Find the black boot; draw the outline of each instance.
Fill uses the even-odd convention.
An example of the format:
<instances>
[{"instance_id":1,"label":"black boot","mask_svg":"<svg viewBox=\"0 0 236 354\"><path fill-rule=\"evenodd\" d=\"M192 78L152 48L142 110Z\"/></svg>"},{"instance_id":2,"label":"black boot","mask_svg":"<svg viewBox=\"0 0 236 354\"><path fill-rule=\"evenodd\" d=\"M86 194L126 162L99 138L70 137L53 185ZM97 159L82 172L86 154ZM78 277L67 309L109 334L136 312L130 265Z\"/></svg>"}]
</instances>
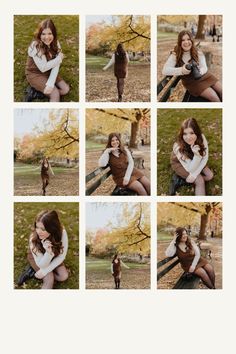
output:
<instances>
[{"instance_id":1,"label":"black boot","mask_svg":"<svg viewBox=\"0 0 236 354\"><path fill-rule=\"evenodd\" d=\"M177 190L181 187L185 185L189 185L188 184L186 181L186 180L179 176L175 174L172 177L172 179L169 192L170 195L175 195Z\"/></svg>"},{"instance_id":2,"label":"black boot","mask_svg":"<svg viewBox=\"0 0 236 354\"><path fill-rule=\"evenodd\" d=\"M26 93L24 101L27 102L31 102L36 99L41 99L45 98L45 95L42 93L33 88L34 87L28 86L26 90Z\"/></svg>"},{"instance_id":3,"label":"black boot","mask_svg":"<svg viewBox=\"0 0 236 354\"><path fill-rule=\"evenodd\" d=\"M118 280L117 283L117 289L120 289L120 280Z\"/></svg>"},{"instance_id":4,"label":"black boot","mask_svg":"<svg viewBox=\"0 0 236 354\"><path fill-rule=\"evenodd\" d=\"M17 282L17 285L20 286L28 280L32 278L33 278L33 277L35 273L34 269L29 265L25 270L20 276Z\"/></svg>"},{"instance_id":5,"label":"black boot","mask_svg":"<svg viewBox=\"0 0 236 354\"><path fill-rule=\"evenodd\" d=\"M120 93L118 97L118 102L122 102L122 95Z\"/></svg>"}]
</instances>

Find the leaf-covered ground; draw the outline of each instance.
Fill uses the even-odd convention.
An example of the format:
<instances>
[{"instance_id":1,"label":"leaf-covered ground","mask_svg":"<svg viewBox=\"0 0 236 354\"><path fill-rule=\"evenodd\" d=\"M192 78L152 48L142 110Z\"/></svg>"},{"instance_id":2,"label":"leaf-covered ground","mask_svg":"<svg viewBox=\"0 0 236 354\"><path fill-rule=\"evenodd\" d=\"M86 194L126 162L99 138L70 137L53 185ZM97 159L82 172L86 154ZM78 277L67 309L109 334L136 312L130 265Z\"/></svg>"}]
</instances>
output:
<instances>
[{"instance_id":1,"label":"leaf-covered ground","mask_svg":"<svg viewBox=\"0 0 236 354\"><path fill-rule=\"evenodd\" d=\"M212 260L209 260L213 266L215 271L216 277L216 289L222 289L222 240L219 238L212 238L207 241L211 246L212 255ZM179 264L176 266L158 281L157 288L160 289L172 289L175 284L183 272L182 268ZM171 240L167 241L159 241L157 248L158 262L165 258L165 251L169 244ZM208 289L201 281L200 285L200 289ZM163 269L161 267L159 271Z\"/></svg>"},{"instance_id":2,"label":"leaf-covered ground","mask_svg":"<svg viewBox=\"0 0 236 354\"><path fill-rule=\"evenodd\" d=\"M79 16L70 15L70 16L65 15L61 16L35 15L31 15L27 16L23 15L14 16L14 98L15 102L19 102L24 101L25 91L28 85L25 75L25 66L27 58L27 50L34 37L34 32L37 28L39 23L43 20L50 17L54 22L56 26L58 34L58 39L62 48L64 58L60 68L59 74L70 86L70 92L62 98L63 101L68 102L72 101L79 102L79 53L78 49L79 47Z\"/></svg>"},{"instance_id":3,"label":"leaf-covered ground","mask_svg":"<svg viewBox=\"0 0 236 354\"><path fill-rule=\"evenodd\" d=\"M14 170L14 195L26 196L27 195L42 195L42 183L40 173L40 169L36 169L39 166L26 164L16 163ZM73 195L79 195L79 173L78 168L71 168L53 167L53 171L56 176L50 176L49 184L46 190L46 195L60 196Z\"/></svg>"},{"instance_id":4,"label":"leaf-covered ground","mask_svg":"<svg viewBox=\"0 0 236 354\"><path fill-rule=\"evenodd\" d=\"M93 171L97 168L98 168L98 160L101 155L103 150L92 150L86 152L86 175L87 175ZM110 195L116 186L111 175L91 194L94 195ZM149 146L140 147L140 148L141 149L136 152L141 152L143 155L145 160L144 164L145 168L141 170L150 181L150 148ZM96 180L96 178L90 182L85 186L88 187ZM97 178L101 177L100 173L97 177ZM135 156L135 150L132 149Z\"/></svg>"},{"instance_id":5,"label":"leaf-covered ground","mask_svg":"<svg viewBox=\"0 0 236 354\"><path fill-rule=\"evenodd\" d=\"M93 257L88 257L86 261L86 289L114 289L114 279L111 273L111 260L98 259ZM119 287L122 289L150 289L150 265L148 264L131 263L125 262L125 264L131 269L122 268L121 286Z\"/></svg>"},{"instance_id":6,"label":"leaf-covered ground","mask_svg":"<svg viewBox=\"0 0 236 354\"><path fill-rule=\"evenodd\" d=\"M116 102L118 97L117 92L116 79L114 74L113 66L105 71L102 70L109 60L108 58L96 57L87 56L86 61L86 101L97 102ZM144 62L129 62L128 76L125 80L125 83L123 99L124 102L150 102L150 63Z\"/></svg>"},{"instance_id":7,"label":"leaf-covered ground","mask_svg":"<svg viewBox=\"0 0 236 354\"><path fill-rule=\"evenodd\" d=\"M207 165L211 168L214 174L214 178L210 181L206 183L206 195L222 195L222 111L219 109L159 109L157 113L157 189L158 195L168 195L171 180L173 172L170 165L170 158L174 143L178 134L182 122L186 119L192 117L196 118L203 133L205 135L208 142L209 152L209 157ZM183 187L178 190L178 195L194 195L194 189L191 187Z\"/></svg>"},{"instance_id":8,"label":"leaf-covered ground","mask_svg":"<svg viewBox=\"0 0 236 354\"><path fill-rule=\"evenodd\" d=\"M170 53L174 48L176 44L177 38L177 34L173 36L173 33L167 34L166 32L165 36L158 36L157 41L157 61L158 59L157 68L157 81L160 82L164 77L162 71L164 65ZM205 53L210 51L212 55L212 60L210 70L222 83L222 42L212 42L212 37L207 37L204 41L200 40L200 49ZM176 87L173 91L168 101L174 102L178 102L182 101L183 95L184 97L185 90L181 82L179 82ZM162 95L162 93L159 93L158 100ZM199 42L197 39L196 42L197 43Z\"/></svg>"},{"instance_id":9,"label":"leaf-covered ground","mask_svg":"<svg viewBox=\"0 0 236 354\"><path fill-rule=\"evenodd\" d=\"M65 282L59 283L55 283L55 289L79 289L79 203L30 203L26 203L15 203L14 208L14 287L18 289L40 289L42 282L35 278L25 283L22 287L18 287L16 283L20 275L28 264L27 258L28 243L29 237L32 231L36 215L43 210L57 210L61 222L64 226L68 235L69 246L67 255L64 263L69 273L69 277Z\"/></svg>"}]
</instances>

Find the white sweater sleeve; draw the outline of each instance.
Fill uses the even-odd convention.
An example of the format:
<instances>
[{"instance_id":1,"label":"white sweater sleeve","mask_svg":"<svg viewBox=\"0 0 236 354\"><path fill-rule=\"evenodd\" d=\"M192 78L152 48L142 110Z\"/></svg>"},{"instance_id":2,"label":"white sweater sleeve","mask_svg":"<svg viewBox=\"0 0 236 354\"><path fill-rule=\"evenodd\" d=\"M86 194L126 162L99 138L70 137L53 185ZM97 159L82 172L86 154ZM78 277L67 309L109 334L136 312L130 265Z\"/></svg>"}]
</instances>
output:
<instances>
[{"instance_id":1,"label":"white sweater sleeve","mask_svg":"<svg viewBox=\"0 0 236 354\"><path fill-rule=\"evenodd\" d=\"M176 241L177 240L173 239L167 248L165 252L165 254L167 257L171 257L175 255L176 251L176 247L175 243Z\"/></svg>"},{"instance_id":2,"label":"white sweater sleeve","mask_svg":"<svg viewBox=\"0 0 236 354\"><path fill-rule=\"evenodd\" d=\"M105 70L106 70L115 63L115 54L113 53L111 58L107 65L102 69Z\"/></svg>"},{"instance_id":3,"label":"white sweater sleeve","mask_svg":"<svg viewBox=\"0 0 236 354\"><path fill-rule=\"evenodd\" d=\"M128 166L126 171L125 174L124 178L128 178L126 179L130 180L131 175L133 171L134 166L134 162L131 154L129 150L127 149L125 149L127 154L128 162Z\"/></svg>"},{"instance_id":4,"label":"white sweater sleeve","mask_svg":"<svg viewBox=\"0 0 236 354\"><path fill-rule=\"evenodd\" d=\"M206 63L205 55L202 53L198 53L199 63L199 69L202 75L204 75L208 70Z\"/></svg>"},{"instance_id":5,"label":"white sweater sleeve","mask_svg":"<svg viewBox=\"0 0 236 354\"><path fill-rule=\"evenodd\" d=\"M66 256L68 248L68 238L67 233L65 229L63 229L62 238L62 243L63 249L62 253L61 253L51 261L49 265L45 267L40 267L40 269L44 275L45 276L52 271L63 262Z\"/></svg>"},{"instance_id":6,"label":"white sweater sleeve","mask_svg":"<svg viewBox=\"0 0 236 354\"><path fill-rule=\"evenodd\" d=\"M182 67L175 67L176 63L176 55L172 53L168 58L165 64L164 65L162 72L163 75L179 76L182 75Z\"/></svg>"},{"instance_id":7,"label":"white sweater sleeve","mask_svg":"<svg viewBox=\"0 0 236 354\"><path fill-rule=\"evenodd\" d=\"M191 242L195 255L195 257L194 258L191 266L193 266L195 268L200 258L200 251L198 247L194 241L192 239Z\"/></svg>"},{"instance_id":8,"label":"white sweater sleeve","mask_svg":"<svg viewBox=\"0 0 236 354\"><path fill-rule=\"evenodd\" d=\"M33 58L34 61L36 65L41 72L45 72L61 64L62 60L60 55L53 59L48 61L47 60L45 55L40 55L37 50L36 47L36 43L34 42L32 42L28 49L28 55Z\"/></svg>"},{"instance_id":9,"label":"white sweater sleeve","mask_svg":"<svg viewBox=\"0 0 236 354\"><path fill-rule=\"evenodd\" d=\"M99 159L98 161L98 165L99 167L103 167L107 166L107 165L109 161L109 148L107 148L102 154Z\"/></svg>"},{"instance_id":10,"label":"white sweater sleeve","mask_svg":"<svg viewBox=\"0 0 236 354\"><path fill-rule=\"evenodd\" d=\"M59 70L60 64L58 65L51 70L49 77L46 83L46 86L53 87L54 87L55 83Z\"/></svg>"},{"instance_id":11,"label":"white sweater sleeve","mask_svg":"<svg viewBox=\"0 0 236 354\"><path fill-rule=\"evenodd\" d=\"M38 252L33 251L33 244L31 240L30 239L29 245L31 252L33 256L34 260L36 264L39 268L46 267L49 265L54 255L47 252L44 253Z\"/></svg>"}]
</instances>

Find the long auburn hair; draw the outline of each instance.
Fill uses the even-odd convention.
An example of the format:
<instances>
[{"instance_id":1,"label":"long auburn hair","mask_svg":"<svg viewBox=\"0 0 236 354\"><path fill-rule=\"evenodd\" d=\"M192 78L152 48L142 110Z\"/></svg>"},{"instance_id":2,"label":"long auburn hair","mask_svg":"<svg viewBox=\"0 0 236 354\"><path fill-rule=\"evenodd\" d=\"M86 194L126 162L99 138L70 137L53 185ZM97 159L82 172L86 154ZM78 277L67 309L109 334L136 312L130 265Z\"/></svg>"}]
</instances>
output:
<instances>
[{"instance_id":1,"label":"long auburn hair","mask_svg":"<svg viewBox=\"0 0 236 354\"><path fill-rule=\"evenodd\" d=\"M127 62L126 52L123 47L122 43L119 43L117 46L117 48L115 52L115 62L125 62L123 63Z\"/></svg>"},{"instance_id":2,"label":"long auburn hair","mask_svg":"<svg viewBox=\"0 0 236 354\"><path fill-rule=\"evenodd\" d=\"M33 245L33 251L36 255L36 252L40 252L44 254L46 252L38 235L36 231L36 225L38 222L42 222L45 228L45 229L49 234L48 238L47 238L52 244L52 250L56 258L63 250L62 241L62 234L63 228L60 222L58 215L58 213L54 210L50 211L46 210L41 212L37 215L34 225L34 229L33 233L31 237L31 241Z\"/></svg>"},{"instance_id":3,"label":"long auburn hair","mask_svg":"<svg viewBox=\"0 0 236 354\"><path fill-rule=\"evenodd\" d=\"M52 20L50 19L46 19L41 22L40 23L37 29L34 34L35 36L36 46L38 54L39 55L45 55L48 60L55 57L60 51L59 46L58 48L57 32L56 28ZM52 43L50 44L50 48L42 42L41 37L42 32L49 27L54 37Z\"/></svg>"},{"instance_id":4,"label":"long auburn hair","mask_svg":"<svg viewBox=\"0 0 236 354\"><path fill-rule=\"evenodd\" d=\"M179 151L182 155L187 157L191 159L193 159L194 154L192 150L190 145L186 143L183 139L184 130L188 128L191 128L197 137L195 144L195 145L199 145L200 149L199 152L201 156L205 156L205 147L203 141L202 133L200 128L195 118L189 118L185 120L182 124L177 138L177 142L179 146Z\"/></svg>"},{"instance_id":5,"label":"long auburn hair","mask_svg":"<svg viewBox=\"0 0 236 354\"><path fill-rule=\"evenodd\" d=\"M195 60L198 64L199 63L198 50L195 45L193 36L191 32L187 30L182 30L178 35L177 44L174 49L174 53L176 54L176 66L182 66L182 58L184 51L182 47L182 39L184 35L188 35L192 43L192 48L191 46L190 53L191 59Z\"/></svg>"},{"instance_id":6,"label":"long auburn hair","mask_svg":"<svg viewBox=\"0 0 236 354\"><path fill-rule=\"evenodd\" d=\"M112 262L113 264L115 260L118 259L119 262L120 260L118 256L118 254L115 254L112 260Z\"/></svg>"},{"instance_id":7,"label":"long auburn hair","mask_svg":"<svg viewBox=\"0 0 236 354\"><path fill-rule=\"evenodd\" d=\"M185 230L187 233L187 229L182 227L177 227L175 231L175 233L179 236L177 236L175 244L176 244L176 248L178 246L181 241L182 235ZM187 238L186 245L187 249L190 249L188 250L193 251L193 249L189 235Z\"/></svg>"},{"instance_id":8,"label":"long auburn hair","mask_svg":"<svg viewBox=\"0 0 236 354\"><path fill-rule=\"evenodd\" d=\"M108 137L108 141L106 147L106 148L110 148L112 147L111 145L111 141L113 137L116 137L119 141L119 150L126 155L127 155L127 154L123 145L122 144L120 134L115 132L111 132L113 133L110 133Z\"/></svg>"}]
</instances>

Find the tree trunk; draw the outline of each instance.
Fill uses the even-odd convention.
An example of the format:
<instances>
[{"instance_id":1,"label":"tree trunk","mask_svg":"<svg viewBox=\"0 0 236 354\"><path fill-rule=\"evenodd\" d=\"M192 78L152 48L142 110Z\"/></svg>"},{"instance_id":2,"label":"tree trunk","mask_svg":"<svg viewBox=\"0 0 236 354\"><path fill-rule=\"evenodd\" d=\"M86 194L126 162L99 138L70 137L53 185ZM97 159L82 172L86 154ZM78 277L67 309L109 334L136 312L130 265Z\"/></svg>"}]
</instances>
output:
<instances>
[{"instance_id":1,"label":"tree trunk","mask_svg":"<svg viewBox=\"0 0 236 354\"><path fill-rule=\"evenodd\" d=\"M137 135L139 127L139 122L142 117L142 115L140 111L139 111L135 113L136 121L131 123L131 133L129 145L130 148L137 148Z\"/></svg>"},{"instance_id":2,"label":"tree trunk","mask_svg":"<svg viewBox=\"0 0 236 354\"><path fill-rule=\"evenodd\" d=\"M209 214L212 208L211 204L206 204L205 211L205 213L201 215L200 231L199 234L199 240L206 240L206 236L205 231L206 233L206 228L208 220Z\"/></svg>"},{"instance_id":3,"label":"tree trunk","mask_svg":"<svg viewBox=\"0 0 236 354\"><path fill-rule=\"evenodd\" d=\"M198 26L197 30L196 39L205 39L205 27L204 29L206 19L206 15L199 15L198 18Z\"/></svg>"}]
</instances>

